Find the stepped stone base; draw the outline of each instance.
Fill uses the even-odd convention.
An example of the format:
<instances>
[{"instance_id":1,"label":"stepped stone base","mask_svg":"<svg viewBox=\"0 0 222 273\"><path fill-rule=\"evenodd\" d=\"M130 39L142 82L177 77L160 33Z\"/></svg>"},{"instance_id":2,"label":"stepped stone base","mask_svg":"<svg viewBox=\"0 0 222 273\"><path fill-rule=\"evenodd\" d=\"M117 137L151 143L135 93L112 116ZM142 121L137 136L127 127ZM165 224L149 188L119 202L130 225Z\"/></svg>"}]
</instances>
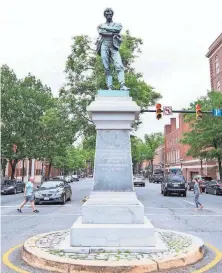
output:
<instances>
[{"instance_id":1,"label":"stepped stone base","mask_svg":"<svg viewBox=\"0 0 222 273\"><path fill-rule=\"evenodd\" d=\"M80 216L71 228L70 239L70 246L97 247L150 247L154 247L156 243L155 236L155 231L154 227L148 219L144 216L144 224L84 224L82 221L82 216Z\"/></svg>"},{"instance_id":2,"label":"stepped stone base","mask_svg":"<svg viewBox=\"0 0 222 273\"><path fill-rule=\"evenodd\" d=\"M144 207L142 203L137 199L135 192L119 192L121 193L115 192L92 192L90 197L82 207L82 223L85 224L144 224Z\"/></svg>"}]
</instances>

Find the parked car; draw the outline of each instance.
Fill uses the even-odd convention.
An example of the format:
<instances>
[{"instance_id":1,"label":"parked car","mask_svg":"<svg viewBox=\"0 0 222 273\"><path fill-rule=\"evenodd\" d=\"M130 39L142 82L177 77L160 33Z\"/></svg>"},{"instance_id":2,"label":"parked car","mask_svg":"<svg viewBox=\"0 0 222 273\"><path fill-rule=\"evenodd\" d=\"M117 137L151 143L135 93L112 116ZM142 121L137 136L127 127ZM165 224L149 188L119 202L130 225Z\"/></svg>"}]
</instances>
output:
<instances>
[{"instance_id":1,"label":"parked car","mask_svg":"<svg viewBox=\"0 0 222 273\"><path fill-rule=\"evenodd\" d=\"M165 197L166 196L172 193L178 193L179 195L182 194L185 198L187 193L186 181L184 177L185 176L179 175L171 175L173 174L165 176L163 181L161 185L161 195L162 193Z\"/></svg>"},{"instance_id":2,"label":"parked car","mask_svg":"<svg viewBox=\"0 0 222 273\"><path fill-rule=\"evenodd\" d=\"M153 177L153 183L157 183L155 182L159 183L162 183L164 179L164 176L161 174L154 174Z\"/></svg>"},{"instance_id":3,"label":"parked car","mask_svg":"<svg viewBox=\"0 0 222 273\"><path fill-rule=\"evenodd\" d=\"M145 187L145 178L142 176L134 176L133 180L134 186L140 186Z\"/></svg>"},{"instance_id":4,"label":"parked car","mask_svg":"<svg viewBox=\"0 0 222 273\"><path fill-rule=\"evenodd\" d=\"M71 176L65 176L64 180L68 182L69 183L73 182L73 180Z\"/></svg>"},{"instance_id":5,"label":"parked car","mask_svg":"<svg viewBox=\"0 0 222 273\"><path fill-rule=\"evenodd\" d=\"M14 179L7 179L9 180L4 180L4 181L1 185L1 194L11 194L9 193L17 194L19 192L23 192L25 187L25 183L20 180Z\"/></svg>"},{"instance_id":6,"label":"parked car","mask_svg":"<svg viewBox=\"0 0 222 273\"><path fill-rule=\"evenodd\" d=\"M53 202L65 204L67 200L70 201L72 196L72 190L70 185L64 180L54 180L54 179L42 183L42 185L37 187L37 189L34 193L35 198L35 202L36 204L47 203L55 203Z\"/></svg>"},{"instance_id":7,"label":"parked car","mask_svg":"<svg viewBox=\"0 0 222 273\"><path fill-rule=\"evenodd\" d=\"M210 183L207 183L205 191L206 194L210 193L208 194L221 195L222 195L222 183L220 180L219 182L215 180L211 180L213 181L210 181Z\"/></svg>"},{"instance_id":8,"label":"parked car","mask_svg":"<svg viewBox=\"0 0 222 273\"><path fill-rule=\"evenodd\" d=\"M55 180L63 180L63 176L56 176L51 179ZM50 179L49 178L49 180L50 180Z\"/></svg>"},{"instance_id":9,"label":"parked car","mask_svg":"<svg viewBox=\"0 0 222 273\"><path fill-rule=\"evenodd\" d=\"M75 181L79 181L79 179L78 175L72 175L72 180Z\"/></svg>"},{"instance_id":10,"label":"parked car","mask_svg":"<svg viewBox=\"0 0 222 273\"><path fill-rule=\"evenodd\" d=\"M205 176L197 175L193 177L192 182L191 180L188 184L188 190L193 190L195 182L195 181L197 178L200 182L200 187L203 192L204 192L206 187L206 183L212 180L213 180L213 178L209 176Z\"/></svg>"}]
</instances>

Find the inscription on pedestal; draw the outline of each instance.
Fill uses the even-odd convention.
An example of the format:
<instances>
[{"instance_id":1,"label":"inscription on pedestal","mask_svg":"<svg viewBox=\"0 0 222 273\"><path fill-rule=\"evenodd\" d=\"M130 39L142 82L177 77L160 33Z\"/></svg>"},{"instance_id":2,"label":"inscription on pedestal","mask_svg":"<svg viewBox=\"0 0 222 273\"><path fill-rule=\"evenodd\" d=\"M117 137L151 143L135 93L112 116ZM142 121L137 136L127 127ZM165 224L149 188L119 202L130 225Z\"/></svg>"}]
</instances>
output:
<instances>
[{"instance_id":1,"label":"inscription on pedestal","mask_svg":"<svg viewBox=\"0 0 222 273\"><path fill-rule=\"evenodd\" d=\"M94 185L94 191L133 191L132 174L132 169L131 148L129 132L128 130L97 130L96 151L95 162Z\"/></svg>"}]
</instances>

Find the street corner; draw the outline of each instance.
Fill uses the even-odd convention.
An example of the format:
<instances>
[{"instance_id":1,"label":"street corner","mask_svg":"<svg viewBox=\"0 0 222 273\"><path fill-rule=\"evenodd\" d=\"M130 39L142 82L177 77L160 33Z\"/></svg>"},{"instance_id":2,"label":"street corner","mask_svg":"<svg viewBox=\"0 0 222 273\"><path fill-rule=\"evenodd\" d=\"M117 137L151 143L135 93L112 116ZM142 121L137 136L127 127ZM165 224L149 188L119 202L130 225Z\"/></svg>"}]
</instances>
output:
<instances>
[{"instance_id":1,"label":"street corner","mask_svg":"<svg viewBox=\"0 0 222 273\"><path fill-rule=\"evenodd\" d=\"M59 247L61 243L69 234L69 230L47 233L32 237L25 241L22 250L22 259L29 265L38 268L51 271L61 272L61 273L81 271L85 273L88 272L123 272L123 270L127 270L127 272L134 272L143 273L168 270L185 267L194 264L203 259L205 246L204 246L203 240L195 236L179 232L158 229L157 232L169 249L163 252L154 252L150 253L123 251L110 252L112 251L93 252L89 251L88 253L68 251Z\"/></svg>"}]
</instances>

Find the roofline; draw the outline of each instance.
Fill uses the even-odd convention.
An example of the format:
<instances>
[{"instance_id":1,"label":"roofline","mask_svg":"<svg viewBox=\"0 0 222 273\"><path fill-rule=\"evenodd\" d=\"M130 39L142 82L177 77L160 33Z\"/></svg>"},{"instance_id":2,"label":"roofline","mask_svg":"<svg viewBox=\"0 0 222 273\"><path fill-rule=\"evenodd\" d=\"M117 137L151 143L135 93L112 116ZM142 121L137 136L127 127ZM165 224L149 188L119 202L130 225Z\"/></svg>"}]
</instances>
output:
<instances>
[{"instance_id":1,"label":"roofline","mask_svg":"<svg viewBox=\"0 0 222 273\"><path fill-rule=\"evenodd\" d=\"M208 52L205 56L208 58L210 57L213 52L214 52L216 48L220 46L222 43L222 32L214 41L210 46Z\"/></svg>"}]
</instances>

